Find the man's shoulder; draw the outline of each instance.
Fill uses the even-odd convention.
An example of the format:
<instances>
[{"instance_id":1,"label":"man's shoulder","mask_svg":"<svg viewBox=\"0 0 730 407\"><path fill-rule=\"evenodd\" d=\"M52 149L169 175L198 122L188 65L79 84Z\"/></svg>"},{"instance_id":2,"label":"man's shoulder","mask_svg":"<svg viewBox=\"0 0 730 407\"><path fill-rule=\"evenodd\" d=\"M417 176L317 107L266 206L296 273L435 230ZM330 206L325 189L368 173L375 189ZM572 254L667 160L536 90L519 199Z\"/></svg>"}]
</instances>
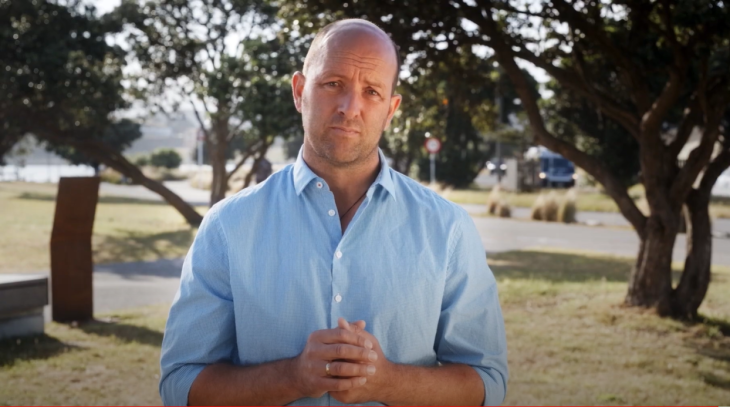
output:
<instances>
[{"instance_id":1,"label":"man's shoulder","mask_svg":"<svg viewBox=\"0 0 730 407\"><path fill-rule=\"evenodd\" d=\"M292 164L287 166L271 175L264 181L255 185L245 188L235 194L228 197L214 205L210 210L216 212L220 216L228 216L242 213L263 205L264 206L270 204L273 197L280 195L289 188L293 193L293 187L291 179Z\"/></svg>"},{"instance_id":2,"label":"man's shoulder","mask_svg":"<svg viewBox=\"0 0 730 407\"><path fill-rule=\"evenodd\" d=\"M403 200L403 204L408 206L409 212L414 211L422 211L426 216L436 215L440 217L446 217L453 221L468 216L468 213L459 205L446 199L430 188L421 184L415 180L390 168L391 175L396 191L397 200Z\"/></svg>"}]
</instances>

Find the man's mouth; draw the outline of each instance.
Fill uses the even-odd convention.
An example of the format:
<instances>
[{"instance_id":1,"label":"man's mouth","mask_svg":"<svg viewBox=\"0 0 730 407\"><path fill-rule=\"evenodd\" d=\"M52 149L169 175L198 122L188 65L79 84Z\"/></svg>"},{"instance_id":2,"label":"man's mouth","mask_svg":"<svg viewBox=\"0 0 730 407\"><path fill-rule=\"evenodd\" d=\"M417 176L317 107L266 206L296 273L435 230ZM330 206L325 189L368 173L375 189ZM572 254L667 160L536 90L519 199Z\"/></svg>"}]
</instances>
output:
<instances>
[{"instance_id":1,"label":"man's mouth","mask_svg":"<svg viewBox=\"0 0 730 407\"><path fill-rule=\"evenodd\" d=\"M342 126L330 126L330 128L339 132L350 135L355 135L360 133L360 130L355 128L351 128Z\"/></svg>"}]
</instances>

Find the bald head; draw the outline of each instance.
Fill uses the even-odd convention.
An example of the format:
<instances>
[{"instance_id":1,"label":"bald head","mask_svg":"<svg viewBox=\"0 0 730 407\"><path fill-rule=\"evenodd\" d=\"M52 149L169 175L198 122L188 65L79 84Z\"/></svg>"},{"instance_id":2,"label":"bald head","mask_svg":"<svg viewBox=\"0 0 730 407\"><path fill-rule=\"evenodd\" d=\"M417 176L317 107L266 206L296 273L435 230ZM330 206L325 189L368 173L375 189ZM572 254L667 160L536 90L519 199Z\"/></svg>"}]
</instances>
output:
<instances>
[{"instance_id":1,"label":"bald head","mask_svg":"<svg viewBox=\"0 0 730 407\"><path fill-rule=\"evenodd\" d=\"M309 49L304 62L303 72L306 77L312 66L322 61L324 52L326 51L329 44L335 41L350 37L367 37L367 41L375 41L392 49L392 53L395 69L392 85L391 93L395 93L395 88L397 84L400 67L400 60L396 45L385 32L376 25L366 20L360 19L344 19L329 24L320 30L315 37Z\"/></svg>"}]
</instances>

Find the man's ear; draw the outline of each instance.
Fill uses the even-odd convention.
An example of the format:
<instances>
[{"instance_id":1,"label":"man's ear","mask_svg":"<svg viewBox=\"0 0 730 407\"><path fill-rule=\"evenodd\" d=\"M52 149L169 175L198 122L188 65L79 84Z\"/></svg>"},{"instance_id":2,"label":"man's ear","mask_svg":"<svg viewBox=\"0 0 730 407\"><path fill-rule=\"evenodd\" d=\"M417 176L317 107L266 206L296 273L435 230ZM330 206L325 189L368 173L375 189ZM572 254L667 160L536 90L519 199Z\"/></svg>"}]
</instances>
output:
<instances>
[{"instance_id":1,"label":"man's ear","mask_svg":"<svg viewBox=\"0 0 730 407\"><path fill-rule=\"evenodd\" d=\"M391 96L389 110L385 128L386 130L390 125L393 117L395 113L400 105L402 100L402 96L398 94L393 94L395 95Z\"/></svg>"},{"instance_id":2,"label":"man's ear","mask_svg":"<svg viewBox=\"0 0 730 407\"><path fill-rule=\"evenodd\" d=\"M298 71L292 76L292 92L295 106L298 112L302 113L302 97L306 78L304 76L302 72Z\"/></svg>"}]
</instances>

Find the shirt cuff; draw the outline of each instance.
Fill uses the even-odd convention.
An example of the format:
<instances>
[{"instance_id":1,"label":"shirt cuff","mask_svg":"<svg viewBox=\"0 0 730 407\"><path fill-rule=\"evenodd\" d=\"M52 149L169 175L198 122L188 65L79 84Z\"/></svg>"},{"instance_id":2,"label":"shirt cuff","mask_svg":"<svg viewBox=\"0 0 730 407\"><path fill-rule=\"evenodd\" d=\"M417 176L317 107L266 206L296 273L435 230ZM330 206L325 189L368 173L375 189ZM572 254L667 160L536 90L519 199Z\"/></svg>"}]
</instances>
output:
<instances>
[{"instance_id":1,"label":"shirt cuff","mask_svg":"<svg viewBox=\"0 0 730 407\"><path fill-rule=\"evenodd\" d=\"M207 365L190 364L181 366L168 374L160 383L160 395L165 406L187 406L189 392L192 384L199 374Z\"/></svg>"},{"instance_id":2,"label":"shirt cuff","mask_svg":"<svg viewBox=\"0 0 730 407\"><path fill-rule=\"evenodd\" d=\"M483 381L485 394L484 406L496 406L501 405L504 400L506 393L506 380L497 370L483 367L471 366L479 375Z\"/></svg>"}]
</instances>

